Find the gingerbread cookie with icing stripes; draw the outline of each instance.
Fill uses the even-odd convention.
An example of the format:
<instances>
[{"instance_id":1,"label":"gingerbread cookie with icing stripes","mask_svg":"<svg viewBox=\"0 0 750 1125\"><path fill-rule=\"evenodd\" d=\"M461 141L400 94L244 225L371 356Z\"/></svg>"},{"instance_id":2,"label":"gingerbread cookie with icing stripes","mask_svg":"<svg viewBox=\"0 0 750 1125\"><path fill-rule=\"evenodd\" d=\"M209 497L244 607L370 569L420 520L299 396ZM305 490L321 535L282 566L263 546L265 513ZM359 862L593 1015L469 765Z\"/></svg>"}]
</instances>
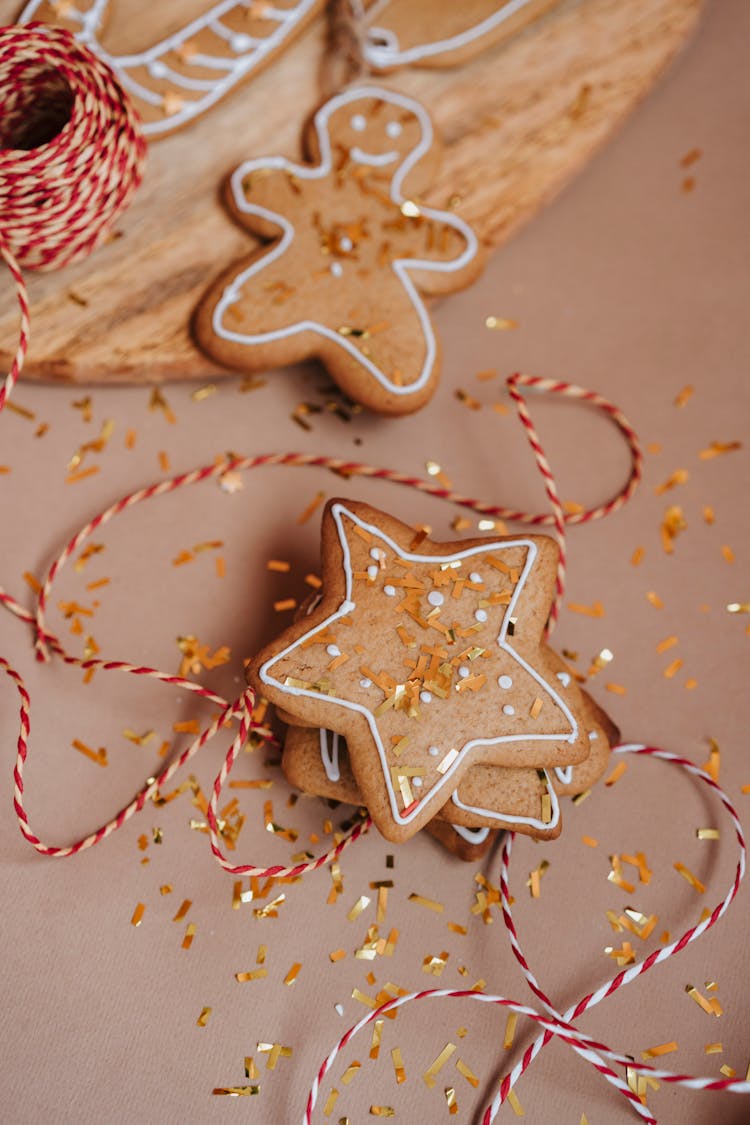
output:
<instances>
[{"instance_id":1,"label":"gingerbread cookie with icing stripes","mask_svg":"<svg viewBox=\"0 0 750 1125\"><path fill-rule=\"evenodd\" d=\"M427 110L412 98L379 87L354 87L329 100L315 115L304 137L309 163L297 163L280 156L252 159L239 166L230 177L228 197L233 216L265 246L226 271L211 287L197 311L194 324L197 343L217 361L244 371L264 370L318 357L347 396L381 414L403 414L419 409L435 391L439 368L439 343L422 295L447 293L468 285L481 271L482 257L475 233L457 214L424 205L419 196L430 184L439 159L439 146Z\"/></svg>"},{"instance_id":2,"label":"gingerbread cookie with icing stripes","mask_svg":"<svg viewBox=\"0 0 750 1125\"><path fill-rule=\"evenodd\" d=\"M459 66L494 45L506 41L559 5L561 0L464 0L460 3L440 4L432 0L376 0L371 11L363 48L364 57L372 69L387 72L403 66L434 67Z\"/></svg>"},{"instance_id":3,"label":"gingerbread cookie with icing stripes","mask_svg":"<svg viewBox=\"0 0 750 1125\"><path fill-rule=\"evenodd\" d=\"M206 5L205 13L185 23L144 49L123 54L108 50L102 43L113 0L29 0L19 18L19 23L38 21L64 27L107 63L131 98L142 120L143 132L149 139L159 139L194 121L273 61L325 6L325 0L226 0Z\"/></svg>"},{"instance_id":4,"label":"gingerbread cookie with icing stripes","mask_svg":"<svg viewBox=\"0 0 750 1125\"><path fill-rule=\"evenodd\" d=\"M558 552L554 541L542 536L484 538L455 543L434 543L399 521L364 504L334 500L325 509L322 531L322 598L306 619L297 621L248 665L248 677L255 688L298 721L337 731L346 738L359 791L381 832L395 842L409 837L432 818L474 763L550 769L583 761L589 751L588 734L560 693L555 664L542 638L554 592Z\"/></svg>"}]
</instances>

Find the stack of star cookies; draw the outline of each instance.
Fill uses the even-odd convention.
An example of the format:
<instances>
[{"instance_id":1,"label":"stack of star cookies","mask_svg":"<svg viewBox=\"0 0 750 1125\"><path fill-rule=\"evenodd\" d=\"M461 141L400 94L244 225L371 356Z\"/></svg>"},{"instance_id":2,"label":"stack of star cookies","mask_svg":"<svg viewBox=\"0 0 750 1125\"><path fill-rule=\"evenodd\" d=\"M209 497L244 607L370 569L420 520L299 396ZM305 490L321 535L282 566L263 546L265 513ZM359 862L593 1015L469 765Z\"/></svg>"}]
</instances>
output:
<instances>
[{"instance_id":1,"label":"stack of star cookies","mask_svg":"<svg viewBox=\"0 0 750 1125\"><path fill-rule=\"evenodd\" d=\"M248 665L248 678L258 693L273 702L289 728L281 764L289 781L305 792L365 806L385 838L403 843L423 827L462 858L475 859L486 851L496 830L509 829L541 839L557 838L562 826L559 796L584 792L602 775L618 732L545 642L545 628L555 590L558 548L545 536L494 537L439 544L390 516L359 502L332 500L324 512L322 528L322 590L305 605L297 621Z\"/></svg>"}]
</instances>

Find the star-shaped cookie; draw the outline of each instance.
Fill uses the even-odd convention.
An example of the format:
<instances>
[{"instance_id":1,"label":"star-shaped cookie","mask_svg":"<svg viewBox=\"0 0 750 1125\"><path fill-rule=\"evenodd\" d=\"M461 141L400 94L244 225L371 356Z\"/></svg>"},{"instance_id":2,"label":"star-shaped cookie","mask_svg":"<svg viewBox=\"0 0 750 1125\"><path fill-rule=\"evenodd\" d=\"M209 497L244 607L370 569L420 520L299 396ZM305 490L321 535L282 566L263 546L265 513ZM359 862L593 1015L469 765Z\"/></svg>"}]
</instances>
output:
<instances>
[{"instance_id":1,"label":"star-shaped cookie","mask_svg":"<svg viewBox=\"0 0 750 1125\"><path fill-rule=\"evenodd\" d=\"M322 531L323 597L305 619L296 622L249 664L248 676L255 688L300 723L335 730L347 739L353 771L362 797L382 834L395 841L406 839L424 825L450 797L471 765L478 763L552 769L583 761L589 750L587 734L560 693L554 656L542 639L554 591L558 549L552 540L541 536L485 538L453 543L435 543L392 517L359 503L334 500L325 509Z\"/></svg>"}]
</instances>

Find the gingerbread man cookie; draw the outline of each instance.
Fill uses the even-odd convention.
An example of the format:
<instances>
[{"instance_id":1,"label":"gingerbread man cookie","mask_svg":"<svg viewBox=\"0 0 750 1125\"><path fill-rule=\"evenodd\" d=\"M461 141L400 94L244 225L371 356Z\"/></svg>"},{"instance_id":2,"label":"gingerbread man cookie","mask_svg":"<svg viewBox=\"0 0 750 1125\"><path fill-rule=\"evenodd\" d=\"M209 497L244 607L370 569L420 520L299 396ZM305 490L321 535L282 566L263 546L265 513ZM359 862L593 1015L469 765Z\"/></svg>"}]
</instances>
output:
<instances>
[{"instance_id":1,"label":"gingerbread man cookie","mask_svg":"<svg viewBox=\"0 0 750 1125\"><path fill-rule=\"evenodd\" d=\"M334 730L346 738L354 775L363 799L381 832L395 843L412 835L444 805L471 766L478 763L549 770L583 761L590 751L586 730L558 689L555 658L542 639L554 591L558 549L552 540L542 536L471 540L461 543L433 543L393 518L360 503L331 500L324 514L322 537L323 595L319 604L251 662L247 674L255 689L302 723Z\"/></svg>"},{"instance_id":2,"label":"gingerbread man cookie","mask_svg":"<svg viewBox=\"0 0 750 1125\"><path fill-rule=\"evenodd\" d=\"M215 360L246 371L288 365L316 355L348 396L378 412L390 414L410 413L426 402L435 388L439 364L439 342L421 295L445 293L468 285L481 270L478 240L469 226L457 215L425 206L414 198L431 184L439 154L433 127L425 108L409 97L380 88L358 86L332 98L315 115L304 138L311 163L298 164L277 156L243 162L231 175L229 204L240 224L270 244L234 266L213 285L196 314L197 341Z\"/></svg>"}]
</instances>

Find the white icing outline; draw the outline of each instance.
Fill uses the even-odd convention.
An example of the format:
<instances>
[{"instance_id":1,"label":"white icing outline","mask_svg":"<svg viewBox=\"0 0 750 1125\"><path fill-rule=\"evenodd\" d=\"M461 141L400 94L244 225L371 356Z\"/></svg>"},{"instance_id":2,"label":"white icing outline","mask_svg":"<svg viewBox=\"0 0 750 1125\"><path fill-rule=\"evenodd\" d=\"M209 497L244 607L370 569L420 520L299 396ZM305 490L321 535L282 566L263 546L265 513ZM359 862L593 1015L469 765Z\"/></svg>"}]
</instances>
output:
<instances>
[{"instance_id":1,"label":"white icing outline","mask_svg":"<svg viewBox=\"0 0 750 1125\"><path fill-rule=\"evenodd\" d=\"M424 555L405 551L381 529L364 521L341 502L332 505L330 513L336 525L342 553L345 578L345 596L338 609L281 651L263 663L258 674L262 682L292 696L300 696L336 704L363 715L367 722L379 756L393 818L396 824L406 825L419 815L425 803L429 801L448 783L468 753L475 747L522 741L566 741L573 744L578 738L578 725L573 714L554 689L506 641L509 622L524 585L536 559L538 549L533 540L524 538L486 543L445 555ZM352 600L353 576L349 546L343 526L344 516L369 534L383 541L402 559L429 563L451 562L501 549L524 547L528 550L525 563L504 615L497 643L516 662L523 667L555 703L570 723L570 729L563 733L533 733L523 732L489 738L474 738L464 744L449 767L421 801L415 799L413 810L404 817L398 806L386 754L374 714L361 704L335 696L321 696L319 692L286 684L271 674L271 669L309 639L356 609L356 603Z\"/></svg>"},{"instance_id":2,"label":"white icing outline","mask_svg":"<svg viewBox=\"0 0 750 1125\"><path fill-rule=\"evenodd\" d=\"M483 20L469 28L445 39L419 45L404 50L400 49L397 35L391 29L372 26L368 29L364 42L363 49L364 57L368 64L378 70L384 70L413 63L446 52L457 50L492 31L525 7L532 0L506 0L497 10ZM374 42L378 38L382 42Z\"/></svg>"},{"instance_id":3,"label":"white icing outline","mask_svg":"<svg viewBox=\"0 0 750 1125\"><path fill-rule=\"evenodd\" d=\"M459 825L451 825L454 831L461 837L469 843L478 845L484 842L490 830L487 826L472 828Z\"/></svg>"},{"instance_id":4,"label":"white icing outline","mask_svg":"<svg viewBox=\"0 0 750 1125\"><path fill-rule=\"evenodd\" d=\"M319 734L319 743L321 758L328 779L334 783L340 781L339 745L339 733L320 727Z\"/></svg>"},{"instance_id":5,"label":"white icing outline","mask_svg":"<svg viewBox=\"0 0 750 1125\"><path fill-rule=\"evenodd\" d=\"M416 380L406 385L399 385L393 382L344 335L316 321L304 319L284 328L247 336L224 326L224 317L229 307L240 298L240 291L250 279L283 255L295 237L295 226L286 216L249 202L242 187L246 176L259 169L281 169L301 179L318 180L332 172L333 156L328 127L330 116L341 107L366 98L376 98L404 108L416 116L421 126L421 139L393 173L389 194L397 206L407 201L401 189L407 175L432 145L434 137L431 121L423 106L411 98L379 87L361 86L349 90L329 100L315 115L314 123L320 154L319 165L300 165L279 156L254 159L243 162L232 174L230 182L234 204L239 212L258 216L280 227L283 235L262 257L257 258L226 287L212 313L212 330L219 338L236 343L256 345L270 342L308 331L315 332L342 347L391 394L405 396L419 392L430 379L437 356L436 338L426 309L409 274L410 270L449 272L460 270L475 257L478 249L477 237L467 223L453 214L420 205L420 214L451 227L463 236L467 247L457 258L447 261L412 259L394 259L391 266L401 282L416 313L422 329L426 352L422 369ZM358 146L349 150L352 156Z\"/></svg>"},{"instance_id":6,"label":"white icing outline","mask_svg":"<svg viewBox=\"0 0 750 1125\"><path fill-rule=\"evenodd\" d=\"M547 788L551 801L551 819L545 822L539 818L518 816L469 805L461 801L458 790L454 790L451 796L452 802L459 808L469 813L510 823L528 825L544 830L553 830L557 825L560 818L560 807L557 795L552 785L548 771L545 768L544 772L547 783Z\"/></svg>"},{"instance_id":7,"label":"white icing outline","mask_svg":"<svg viewBox=\"0 0 750 1125\"><path fill-rule=\"evenodd\" d=\"M205 96L187 101L179 111L158 120L141 123L144 136L156 136L170 132L192 120L218 102L235 86L254 70L260 68L269 54L273 53L298 23L305 19L311 9L319 5L320 0L299 0L296 7L287 9L269 8L263 14L263 19L277 21L278 27L263 39L250 37L248 49L234 57L195 55L185 65L215 68L226 73L215 81L191 78L173 71L167 77L176 86L190 92L205 91ZM163 95L144 86L130 75L129 71L141 67L146 67L171 51L177 51L188 40L207 29L231 45L232 36L240 34L222 23L222 18L236 8L247 6L237 0L222 0L214 5L204 14L142 52L126 55L111 55L99 42L98 37L109 0L95 0L85 13L73 7L64 18L81 25L75 37L87 46L114 70L122 86L134 97L154 107L162 105ZM46 0L30 0L18 18L19 25L36 19L36 12Z\"/></svg>"}]
</instances>

